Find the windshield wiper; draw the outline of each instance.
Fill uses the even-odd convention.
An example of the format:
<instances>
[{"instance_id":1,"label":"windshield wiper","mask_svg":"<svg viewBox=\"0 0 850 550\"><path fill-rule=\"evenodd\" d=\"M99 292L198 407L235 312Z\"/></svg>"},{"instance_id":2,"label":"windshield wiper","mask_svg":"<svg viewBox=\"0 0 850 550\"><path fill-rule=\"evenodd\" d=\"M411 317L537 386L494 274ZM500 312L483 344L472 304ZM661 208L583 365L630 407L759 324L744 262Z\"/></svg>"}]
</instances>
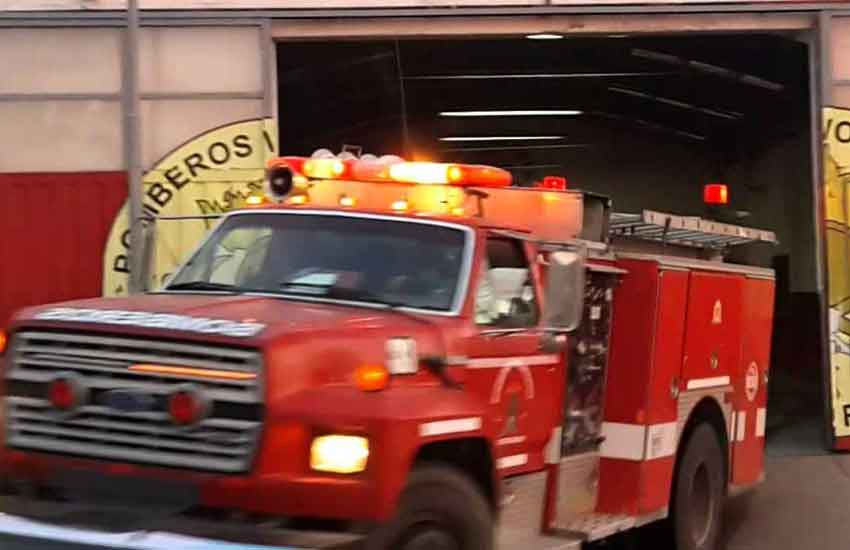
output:
<instances>
[{"instance_id":1,"label":"windshield wiper","mask_svg":"<svg viewBox=\"0 0 850 550\"><path fill-rule=\"evenodd\" d=\"M326 298L377 303L393 309L406 306L407 304L389 301L368 291L360 289L353 289L336 286L331 284L289 281L281 283L281 288L288 289L302 287L312 290L320 290L325 291L320 295ZM315 295L311 291L309 295Z\"/></svg>"},{"instance_id":2,"label":"windshield wiper","mask_svg":"<svg viewBox=\"0 0 850 550\"><path fill-rule=\"evenodd\" d=\"M222 291L240 292L244 290L232 284L211 282L198 280L199 281L190 281L172 284L166 287L165 290L199 290Z\"/></svg>"}]
</instances>

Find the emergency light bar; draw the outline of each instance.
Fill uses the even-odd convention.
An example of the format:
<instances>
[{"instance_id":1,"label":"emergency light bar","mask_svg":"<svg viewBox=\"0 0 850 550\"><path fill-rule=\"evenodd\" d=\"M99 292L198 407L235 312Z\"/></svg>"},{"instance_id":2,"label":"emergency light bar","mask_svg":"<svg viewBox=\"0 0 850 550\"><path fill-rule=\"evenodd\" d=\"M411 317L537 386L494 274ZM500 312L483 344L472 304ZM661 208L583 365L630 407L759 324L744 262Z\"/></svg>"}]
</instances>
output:
<instances>
[{"instance_id":1,"label":"emergency light bar","mask_svg":"<svg viewBox=\"0 0 850 550\"><path fill-rule=\"evenodd\" d=\"M387 211L399 214L455 217L470 216L501 226L515 226L527 229L543 240L562 241L574 238L580 229L582 221L582 198L580 193L568 191L566 179L551 176L533 188L511 187L512 177L507 170L484 165L407 161L395 156L371 156L335 155L323 149L309 158L292 156L273 159L268 163L266 192L274 202L290 206ZM256 206L262 206L265 202L256 201Z\"/></svg>"},{"instance_id":2,"label":"emergency light bar","mask_svg":"<svg viewBox=\"0 0 850 550\"><path fill-rule=\"evenodd\" d=\"M283 157L271 160L268 166L269 171L285 167L310 179L346 179L354 181L431 185L448 185L486 187L506 187L511 185L512 177L508 171L491 166L425 162L409 162L396 157L382 157L374 160L329 158Z\"/></svg>"}]
</instances>

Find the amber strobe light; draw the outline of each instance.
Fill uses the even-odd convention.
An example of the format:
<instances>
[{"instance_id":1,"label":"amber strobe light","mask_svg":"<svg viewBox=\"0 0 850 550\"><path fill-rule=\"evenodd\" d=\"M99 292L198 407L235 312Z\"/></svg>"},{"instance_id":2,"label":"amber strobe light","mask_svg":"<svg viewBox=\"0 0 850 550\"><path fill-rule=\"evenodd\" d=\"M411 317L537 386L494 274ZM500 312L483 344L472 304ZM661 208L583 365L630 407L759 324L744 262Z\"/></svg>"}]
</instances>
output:
<instances>
[{"instance_id":1,"label":"amber strobe light","mask_svg":"<svg viewBox=\"0 0 850 550\"><path fill-rule=\"evenodd\" d=\"M0 354L1 356L4 352L6 348L7 342L8 341L6 333L2 330L0 330Z\"/></svg>"},{"instance_id":2,"label":"amber strobe light","mask_svg":"<svg viewBox=\"0 0 850 550\"><path fill-rule=\"evenodd\" d=\"M382 365L364 365L357 369L355 375L357 387L364 391L377 391L382 390L387 387L389 380L389 371Z\"/></svg>"},{"instance_id":3,"label":"amber strobe light","mask_svg":"<svg viewBox=\"0 0 850 550\"><path fill-rule=\"evenodd\" d=\"M705 204L712 205L728 205L728 189L725 184L717 183L712 183L704 186L704 191L703 196Z\"/></svg>"}]
</instances>

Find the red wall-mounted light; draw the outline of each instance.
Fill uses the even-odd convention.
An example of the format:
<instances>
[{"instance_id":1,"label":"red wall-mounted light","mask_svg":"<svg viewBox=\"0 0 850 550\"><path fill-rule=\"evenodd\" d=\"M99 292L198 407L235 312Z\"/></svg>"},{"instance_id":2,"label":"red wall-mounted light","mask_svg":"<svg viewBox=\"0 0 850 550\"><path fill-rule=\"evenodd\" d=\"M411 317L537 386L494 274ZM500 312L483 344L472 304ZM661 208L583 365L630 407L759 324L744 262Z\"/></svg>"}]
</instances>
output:
<instances>
[{"instance_id":1,"label":"red wall-mounted light","mask_svg":"<svg viewBox=\"0 0 850 550\"><path fill-rule=\"evenodd\" d=\"M727 185L718 183L711 183L704 186L703 198L705 204L712 205L727 205L729 198L728 189Z\"/></svg>"},{"instance_id":2,"label":"red wall-mounted light","mask_svg":"<svg viewBox=\"0 0 850 550\"><path fill-rule=\"evenodd\" d=\"M567 190L567 181L564 177L556 176L545 176L539 186L544 189L557 190Z\"/></svg>"}]
</instances>

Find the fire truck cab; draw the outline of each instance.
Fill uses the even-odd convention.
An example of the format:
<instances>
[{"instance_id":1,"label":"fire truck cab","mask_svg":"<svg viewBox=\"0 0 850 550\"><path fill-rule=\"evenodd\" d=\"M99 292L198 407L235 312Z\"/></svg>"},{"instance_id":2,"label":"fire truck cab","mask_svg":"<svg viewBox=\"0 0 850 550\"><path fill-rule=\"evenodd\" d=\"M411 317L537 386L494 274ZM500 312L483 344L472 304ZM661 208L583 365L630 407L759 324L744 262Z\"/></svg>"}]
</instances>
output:
<instances>
[{"instance_id":1,"label":"fire truck cab","mask_svg":"<svg viewBox=\"0 0 850 550\"><path fill-rule=\"evenodd\" d=\"M130 298L94 299L20 311L10 328L2 365L6 406L1 461L10 512L54 523L97 524L106 509L141 519L134 528L174 530L178 514L194 529L210 518L220 535L224 517L275 526L272 544L319 548L339 544L329 527L371 548L401 550L566 549L660 520L678 550L717 549L725 497L761 481L774 282L771 270L722 262L724 247L774 239L771 233L656 212L616 215L606 198L568 189L558 177L531 188L512 187L510 173L493 167L403 161L398 158L335 156L324 152L310 158L282 157L269 163L266 197L252 197L244 209L228 214L162 289Z\"/></svg>"}]
</instances>

